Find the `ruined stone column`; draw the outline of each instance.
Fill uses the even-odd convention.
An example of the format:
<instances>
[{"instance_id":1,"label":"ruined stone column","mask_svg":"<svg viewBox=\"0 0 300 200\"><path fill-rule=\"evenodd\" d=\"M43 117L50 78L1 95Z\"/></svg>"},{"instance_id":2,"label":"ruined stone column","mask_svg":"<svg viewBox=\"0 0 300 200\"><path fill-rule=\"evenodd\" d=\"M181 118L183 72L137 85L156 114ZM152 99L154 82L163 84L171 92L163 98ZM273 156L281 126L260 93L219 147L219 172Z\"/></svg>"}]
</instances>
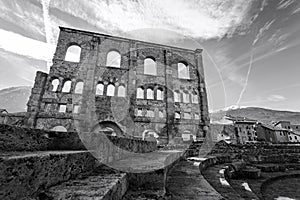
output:
<instances>
[{"instance_id":1,"label":"ruined stone column","mask_svg":"<svg viewBox=\"0 0 300 200\"><path fill-rule=\"evenodd\" d=\"M200 104L201 116L200 118L202 122L203 136L204 137L206 137L207 132L208 133L210 121L209 116L208 105L206 88L204 70L202 58L202 54L203 50L201 49L197 49L195 50L195 54L196 64L198 69L199 75L199 88Z\"/></svg>"}]
</instances>

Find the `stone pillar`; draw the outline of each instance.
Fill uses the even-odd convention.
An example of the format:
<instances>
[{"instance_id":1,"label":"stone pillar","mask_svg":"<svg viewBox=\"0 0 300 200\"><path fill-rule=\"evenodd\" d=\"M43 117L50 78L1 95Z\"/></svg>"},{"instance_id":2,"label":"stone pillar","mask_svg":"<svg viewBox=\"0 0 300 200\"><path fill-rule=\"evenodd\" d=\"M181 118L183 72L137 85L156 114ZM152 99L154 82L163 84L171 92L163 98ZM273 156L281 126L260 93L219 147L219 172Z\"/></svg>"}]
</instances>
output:
<instances>
[{"instance_id":1,"label":"stone pillar","mask_svg":"<svg viewBox=\"0 0 300 200\"><path fill-rule=\"evenodd\" d=\"M167 130L168 143L172 142L173 138L174 117L175 109L174 105L173 88L173 70L171 64L172 56L172 52L168 50L166 50L164 51L165 57L165 80L166 92L164 97L165 99L164 100L166 103L166 114Z\"/></svg>"},{"instance_id":2,"label":"stone pillar","mask_svg":"<svg viewBox=\"0 0 300 200\"><path fill-rule=\"evenodd\" d=\"M137 50L136 43L133 41L130 42L129 62L128 76L127 83L127 95L129 102L129 117L133 117L134 119L135 106L132 106L136 104L135 103L133 104L136 100L136 85L137 65ZM131 120L127 120L127 128L133 136L137 136L139 137L140 135L141 134L136 131L136 126L134 123L133 119Z\"/></svg>"},{"instance_id":3,"label":"stone pillar","mask_svg":"<svg viewBox=\"0 0 300 200\"><path fill-rule=\"evenodd\" d=\"M82 74L85 74L84 82L84 86L82 96L82 100L80 116L78 123L80 126L81 132L85 134L90 134L91 128L95 126L98 120L97 121L97 116L95 112L95 86L94 88L95 82L95 70L97 66L98 50L99 45L100 41L94 38L90 41L91 45L92 46L87 46L86 53L84 58L82 58L83 62L81 63L80 64L80 69L79 71L83 70L86 71Z\"/></svg>"},{"instance_id":4,"label":"stone pillar","mask_svg":"<svg viewBox=\"0 0 300 200\"><path fill-rule=\"evenodd\" d=\"M200 118L202 122L203 136L205 138L209 130L210 119L209 118L208 105L206 88L203 63L202 58L202 54L203 50L201 49L196 49L195 51L195 55L196 63L199 74L199 88L200 106L201 116Z\"/></svg>"},{"instance_id":5,"label":"stone pillar","mask_svg":"<svg viewBox=\"0 0 300 200\"><path fill-rule=\"evenodd\" d=\"M40 110L41 101L43 96L46 89L47 80L48 74L38 71L36 74L34 86L31 91L31 95L28 101L27 106L27 111L26 116L25 125L31 128L35 128L37 117L38 114Z\"/></svg>"}]
</instances>

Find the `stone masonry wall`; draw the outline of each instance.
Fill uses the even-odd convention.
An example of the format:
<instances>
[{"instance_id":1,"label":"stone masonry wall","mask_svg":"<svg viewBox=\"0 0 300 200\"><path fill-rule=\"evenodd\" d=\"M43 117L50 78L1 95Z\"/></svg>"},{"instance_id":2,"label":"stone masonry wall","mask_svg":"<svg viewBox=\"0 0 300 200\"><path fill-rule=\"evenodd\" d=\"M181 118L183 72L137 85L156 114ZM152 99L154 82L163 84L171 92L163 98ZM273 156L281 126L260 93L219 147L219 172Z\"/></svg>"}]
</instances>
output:
<instances>
[{"instance_id":1,"label":"stone masonry wall","mask_svg":"<svg viewBox=\"0 0 300 200\"><path fill-rule=\"evenodd\" d=\"M202 50L198 49L194 51L191 50L111 36L61 27L58 43L49 75L38 71L28 106L28 126L36 128L49 130L57 126L63 126L68 131L79 131L85 133L90 133L92 128L99 123L108 121L116 123L124 132L136 137L142 137L143 132L148 131L156 132L166 143L171 142L176 137L181 137L182 133L189 132L200 137L205 137L209 124L207 96L206 91L202 60ZM139 87L143 87L145 97L147 88L153 89L155 97L159 88L163 90L163 100L153 99L136 99L136 92ZM174 91L194 93L198 96L197 103L188 102L183 103L182 95L179 103L174 102ZM121 63L120 68L106 66L107 53L113 50L118 52L121 56ZM81 50L79 62L66 61L65 56L68 48L73 45L79 46ZM144 74L144 58L153 58L157 65L157 75L153 76ZM180 61L184 63L189 67L189 79L178 78L177 65ZM102 95L96 95L96 90L99 83L103 84L103 94L106 94L109 85L114 85L116 94L112 96ZM82 94L75 94L76 85L80 80L84 83ZM116 96L119 86L125 86L126 92L125 97ZM65 81L71 81L71 87L70 92L62 92ZM56 91L52 91L52 83L53 79L59 79L59 84ZM136 116L137 109L143 110L143 116ZM66 106L66 111L58 112L60 105ZM74 113L74 106L80 107L80 112ZM180 113L180 120L174 117L175 112ZM150 117L146 115L150 110L155 114ZM184 113L188 113L192 117L186 118ZM158 116L161 111L163 117ZM193 117L199 114L199 118Z\"/></svg>"},{"instance_id":2,"label":"stone masonry wall","mask_svg":"<svg viewBox=\"0 0 300 200\"><path fill-rule=\"evenodd\" d=\"M58 132L48 131L37 129L24 128L7 125L0 124L0 151L4 152L15 151L33 151L66 150L86 150L86 148L82 142L80 138L76 132ZM151 152L156 150L157 146L156 142L144 141L137 139L122 138L118 137L106 136L108 138L102 142L98 140L100 140L104 136L92 137L95 143L99 146L106 146L101 151L107 150L106 155L111 155L115 153L119 148L124 151L128 151L138 153L144 153ZM102 143L109 140L112 144L104 144ZM93 148L88 150L94 150Z\"/></svg>"}]
</instances>

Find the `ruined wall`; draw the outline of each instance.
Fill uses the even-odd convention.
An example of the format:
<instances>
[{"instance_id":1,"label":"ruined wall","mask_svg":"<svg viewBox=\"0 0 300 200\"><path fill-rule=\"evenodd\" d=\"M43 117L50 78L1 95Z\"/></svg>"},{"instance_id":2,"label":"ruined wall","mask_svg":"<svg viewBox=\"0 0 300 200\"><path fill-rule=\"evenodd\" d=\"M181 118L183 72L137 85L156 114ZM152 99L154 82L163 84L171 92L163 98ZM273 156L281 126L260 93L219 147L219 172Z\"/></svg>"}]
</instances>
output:
<instances>
[{"instance_id":1,"label":"ruined wall","mask_svg":"<svg viewBox=\"0 0 300 200\"><path fill-rule=\"evenodd\" d=\"M48 130L56 126L63 126L69 131L89 132L88 127L94 127L98 122L109 121L116 123L126 134L141 138L145 130L157 132L161 139L167 142L176 137L181 137L182 132L190 132L198 137L204 137L209 126L208 107L202 60L202 50L198 49L194 51L190 50L150 43L66 28L61 29L55 54L49 75L38 71L28 106L28 126ZM68 48L74 45L79 46L81 50L79 62L72 62L65 59ZM144 61L147 57L156 61L157 75L144 74ZM107 66L108 53L113 50L121 54L120 67ZM185 63L188 68L189 78L178 78L178 62ZM77 82L83 82L83 89L81 93L75 94ZM145 98L137 99L137 91L139 87L143 88ZM63 92L64 84L71 80L71 86L68 92ZM124 86L127 93L123 96L118 96L118 89ZM180 92L180 102L174 102L174 91ZM146 99L148 87L153 91L153 99ZM114 88L114 95L105 96L112 84ZM99 84L104 85L101 94L97 94L97 88ZM56 78L60 82L53 92L53 82ZM184 102L183 96L186 91L189 96L189 102ZM158 90L162 91L163 99L156 99ZM192 102L192 94L196 95L196 102ZM175 112L179 113L180 119L175 118ZM141 111L143 115L136 115Z\"/></svg>"}]
</instances>

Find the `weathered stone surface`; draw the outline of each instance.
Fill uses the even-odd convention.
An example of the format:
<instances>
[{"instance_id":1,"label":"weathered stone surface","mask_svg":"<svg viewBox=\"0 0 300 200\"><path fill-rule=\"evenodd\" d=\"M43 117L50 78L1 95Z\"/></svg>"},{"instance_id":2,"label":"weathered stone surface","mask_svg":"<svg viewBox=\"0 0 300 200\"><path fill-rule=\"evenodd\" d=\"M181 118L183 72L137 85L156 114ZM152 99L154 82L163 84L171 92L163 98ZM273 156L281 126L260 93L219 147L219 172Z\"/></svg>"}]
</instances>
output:
<instances>
[{"instance_id":1,"label":"weathered stone surface","mask_svg":"<svg viewBox=\"0 0 300 200\"><path fill-rule=\"evenodd\" d=\"M76 177L83 173L93 170L97 163L94 158L89 152L85 151L46 151L42 152L17 152L1 153L0 170L0 199L7 200L20 199L24 199L38 195L39 192L46 189L51 186Z\"/></svg>"},{"instance_id":2,"label":"weathered stone surface","mask_svg":"<svg viewBox=\"0 0 300 200\"><path fill-rule=\"evenodd\" d=\"M44 192L39 195L39 200L47 199L58 200L93 200L97 199L98 200L117 200L121 199L127 190L128 186L127 177L125 173L119 173L112 170L108 170L103 166L99 167L86 177L81 177L83 178L68 181L53 187Z\"/></svg>"},{"instance_id":3,"label":"weathered stone surface","mask_svg":"<svg viewBox=\"0 0 300 200\"><path fill-rule=\"evenodd\" d=\"M0 151L35 151L58 150L85 150L85 148L77 134L73 132L65 133L67 132L59 132L45 131L43 130L26 128L0 124Z\"/></svg>"},{"instance_id":4,"label":"weathered stone surface","mask_svg":"<svg viewBox=\"0 0 300 200\"><path fill-rule=\"evenodd\" d=\"M240 195L235 192L226 178L225 173L225 171L227 164L221 164L219 165L215 165L208 168L204 171L202 173L204 178L211 184L214 189L222 195L225 199L236 200L241 200L243 199Z\"/></svg>"},{"instance_id":5,"label":"weathered stone surface","mask_svg":"<svg viewBox=\"0 0 300 200\"><path fill-rule=\"evenodd\" d=\"M31 127L49 130L57 126L63 126L69 131L77 131L81 128L78 124L91 129L98 123L110 121L118 125L124 133L137 137L142 137L145 130L155 131L160 137L160 142L165 143L174 142L173 138L182 136L183 132L189 132L199 138L205 137L209 123L207 100L201 49L192 50L140 41L84 31L61 27L56 50L49 75L38 71L36 76L35 83L28 105L27 125ZM80 47L81 51L79 62L65 61L67 50L72 44ZM107 54L112 50L119 51L121 59L119 68L107 66ZM157 74L153 76L144 73L144 62L145 58L152 58L156 63ZM183 78L178 75L178 63L183 63L187 66L189 79ZM136 116L135 111L142 108L144 114L148 110L154 111L154 116ZM74 94L77 81L83 81L84 85L82 94ZM105 95L110 84L115 85L115 94L111 96ZM117 96L117 91L120 85L125 87L126 93L125 97ZM144 90L144 99L137 99L136 91L141 86ZM96 87L99 82L103 84L103 95L96 95ZM71 81L71 87L69 92L63 92L63 86L66 81ZM60 82L56 91L52 91L52 82L55 78ZM147 89L152 89L155 99L146 98ZM174 91L180 92L180 102L174 102ZM60 104L66 105L66 111L58 113ZM161 88L163 95L163 99L157 99L157 93ZM80 107L80 113L72 113L75 105ZM189 101L183 102L183 93L188 95ZM175 112L179 112L181 116L180 120L174 118ZM197 101L191 102L192 94L196 96ZM164 117L159 116L160 111ZM91 116L86 113L93 113Z\"/></svg>"},{"instance_id":6,"label":"weathered stone surface","mask_svg":"<svg viewBox=\"0 0 300 200\"><path fill-rule=\"evenodd\" d=\"M257 179L261 177L261 170L257 168L253 167L246 167L246 168L241 170L241 176L244 177L251 179Z\"/></svg>"},{"instance_id":7,"label":"weathered stone surface","mask_svg":"<svg viewBox=\"0 0 300 200\"><path fill-rule=\"evenodd\" d=\"M200 173L199 168L193 165L193 163L185 161L181 161L172 168L170 173L167 179L167 186L166 184L167 191L167 195L173 200L179 200L188 199L199 200L203 199L212 200L224 199L204 178Z\"/></svg>"}]
</instances>

